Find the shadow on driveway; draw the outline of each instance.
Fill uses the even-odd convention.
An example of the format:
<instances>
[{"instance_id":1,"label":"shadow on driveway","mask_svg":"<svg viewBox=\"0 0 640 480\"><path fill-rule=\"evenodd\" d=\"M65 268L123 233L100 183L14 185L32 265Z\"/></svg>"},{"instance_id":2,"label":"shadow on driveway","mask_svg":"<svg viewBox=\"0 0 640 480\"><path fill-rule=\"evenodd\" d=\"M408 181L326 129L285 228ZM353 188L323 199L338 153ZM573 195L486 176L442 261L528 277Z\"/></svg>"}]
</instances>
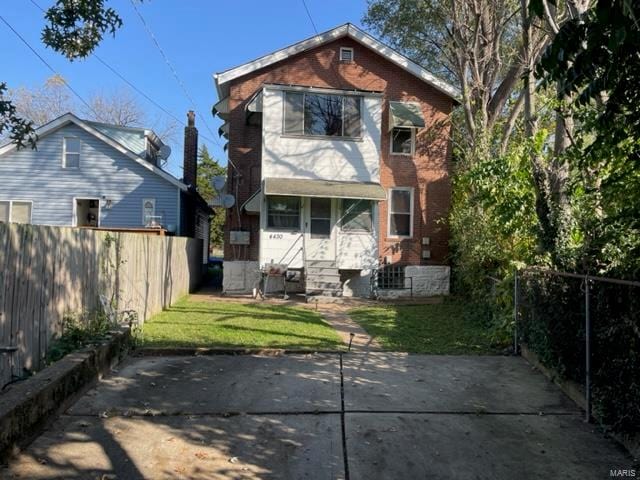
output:
<instances>
[{"instance_id":1,"label":"shadow on driveway","mask_svg":"<svg viewBox=\"0 0 640 480\"><path fill-rule=\"evenodd\" d=\"M124 366L85 395L0 473L3 478L233 479L274 478L308 479L467 478L487 479L608 478L610 469L632 469L631 459L592 426L583 424L580 412L561 392L520 358L506 357L424 356L376 352L356 355L290 355L279 357L241 356L130 358Z\"/></svg>"}]
</instances>

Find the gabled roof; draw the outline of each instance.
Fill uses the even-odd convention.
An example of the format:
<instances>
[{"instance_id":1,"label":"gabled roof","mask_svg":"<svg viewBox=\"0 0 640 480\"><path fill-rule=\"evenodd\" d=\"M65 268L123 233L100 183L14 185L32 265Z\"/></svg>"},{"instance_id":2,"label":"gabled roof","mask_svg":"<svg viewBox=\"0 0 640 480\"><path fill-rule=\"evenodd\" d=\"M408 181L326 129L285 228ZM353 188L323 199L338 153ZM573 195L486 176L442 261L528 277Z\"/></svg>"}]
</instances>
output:
<instances>
[{"instance_id":1,"label":"gabled roof","mask_svg":"<svg viewBox=\"0 0 640 480\"><path fill-rule=\"evenodd\" d=\"M235 79L276 63L295 55L320 46L340 38L348 37L354 40L385 58L456 101L460 96L458 89L452 85L437 77L419 65L350 23L346 23L333 29L294 44L249 62L219 73L214 74L214 78L219 98L222 100L229 96L229 82Z\"/></svg>"},{"instance_id":2,"label":"gabled roof","mask_svg":"<svg viewBox=\"0 0 640 480\"><path fill-rule=\"evenodd\" d=\"M188 190L188 186L168 173L147 161L144 157L146 150L144 139L146 135L151 135L156 139L158 138L149 130L126 127L122 127L83 120L71 113L67 113L36 129L37 138L42 138L69 124L74 124L112 147L150 171L161 177L165 180L184 191ZM11 142L0 147L0 156L15 149L17 144Z\"/></svg>"}]
</instances>

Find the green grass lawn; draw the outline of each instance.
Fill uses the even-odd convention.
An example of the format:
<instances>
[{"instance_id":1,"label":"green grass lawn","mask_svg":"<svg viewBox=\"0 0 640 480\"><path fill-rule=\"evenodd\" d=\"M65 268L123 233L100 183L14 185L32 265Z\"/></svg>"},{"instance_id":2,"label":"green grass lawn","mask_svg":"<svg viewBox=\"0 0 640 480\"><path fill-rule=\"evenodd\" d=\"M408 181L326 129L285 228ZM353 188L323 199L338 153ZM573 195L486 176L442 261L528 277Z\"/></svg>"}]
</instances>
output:
<instances>
[{"instance_id":1,"label":"green grass lawn","mask_svg":"<svg viewBox=\"0 0 640 480\"><path fill-rule=\"evenodd\" d=\"M317 313L307 309L270 305L243 304L228 302L191 301L187 298L178 302L168 309L154 316L144 324L142 334L143 345L149 347L211 347L240 348L288 348L313 349L341 349L343 345L335 331L323 321Z\"/></svg>"},{"instance_id":2,"label":"green grass lawn","mask_svg":"<svg viewBox=\"0 0 640 480\"><path fill-rule=\"evenodd\" d=\"M453 298L442 304L411 306L390 306L353 309L349 313L351 318L360 324L367 332L378 340L385 350L427 354L490 354L499 353L500 348L492 345L486 327L480 322L464 313L467 307L463 302L457 302Z\"/></svg>"}]
</instances>

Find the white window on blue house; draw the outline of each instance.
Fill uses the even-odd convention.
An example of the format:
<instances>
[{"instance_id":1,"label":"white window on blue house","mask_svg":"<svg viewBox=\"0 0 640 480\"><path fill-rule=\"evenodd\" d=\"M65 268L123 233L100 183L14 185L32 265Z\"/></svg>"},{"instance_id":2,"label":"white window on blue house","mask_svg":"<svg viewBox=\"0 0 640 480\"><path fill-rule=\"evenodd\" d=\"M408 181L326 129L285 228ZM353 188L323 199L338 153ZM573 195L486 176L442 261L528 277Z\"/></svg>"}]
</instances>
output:
<instances>
[{"instance_id":1,"label":"white window on blue house","mask_svg":"<svg viewBox=\"0 0 640 480\"><path fill-rule=\"evenodd\" d=\"M32 201L0 201L0 222L8 223L9 222L26 224L30 224L32 219Z\"/></svg>"},{"instance_id":2,"label":"white window on blue house","mask_svg":"<svg viewBox=\"0 0 640 480\"><path fill-rule=\"evenodd\" d=\"M143 225L147 227L158 226L157 218L155 214L155 199L151 198L143 199L142 209L143 211Z\"/></svg>"},{"instance_id":3,"label":"white window on blue house","mask_svg":"<svg viewBox=\"0 0 640 480\"><path fill-rule=\"evenodd\" d=\"M78 169L80 165L80 161L81 143L80 139L73 137L64 137L63 154L63 168L74 169Z\"/></svg>"}]
</instances>

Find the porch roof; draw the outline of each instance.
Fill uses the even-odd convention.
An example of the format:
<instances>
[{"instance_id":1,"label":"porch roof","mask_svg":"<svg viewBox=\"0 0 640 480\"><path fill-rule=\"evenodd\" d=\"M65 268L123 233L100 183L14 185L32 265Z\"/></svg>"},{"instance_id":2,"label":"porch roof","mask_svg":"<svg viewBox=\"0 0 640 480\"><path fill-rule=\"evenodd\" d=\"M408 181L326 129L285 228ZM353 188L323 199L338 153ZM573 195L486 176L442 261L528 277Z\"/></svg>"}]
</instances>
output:
<instances>
[{"instance_id":1,"label":"porch roof","mask_svg":"<svg viewBox=\"0 0 640 480\"><path fill-rule=\"evenodd\" d=\"M362 199L380 201L386 199L386 193L383 187L377 183L349 182L312 179L276 178L264 178L264 191L265 195L281 195L311 197L336 198Z\"/></svg>"}]
</instances>

